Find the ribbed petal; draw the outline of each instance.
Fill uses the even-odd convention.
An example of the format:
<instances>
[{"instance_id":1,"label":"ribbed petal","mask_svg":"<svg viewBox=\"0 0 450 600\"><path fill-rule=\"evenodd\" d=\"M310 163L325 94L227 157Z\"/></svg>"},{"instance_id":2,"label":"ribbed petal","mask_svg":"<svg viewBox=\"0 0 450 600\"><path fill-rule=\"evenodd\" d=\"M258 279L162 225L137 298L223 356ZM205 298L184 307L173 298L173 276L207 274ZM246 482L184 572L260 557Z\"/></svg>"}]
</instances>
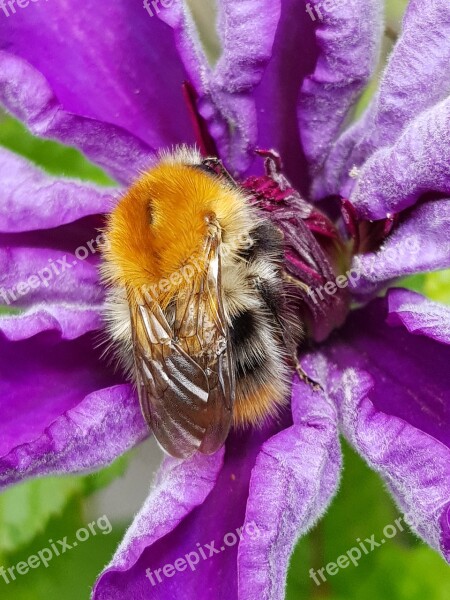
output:
<instances>
[{"instance_id":1,"label":"ribbed petal","mask_svg":"<svg viewBox=\"0 0 450 600\"><path fill-rule=\"evenodd\" d=\"M49 176L28 161L4 148L0 148L0 233L12 233L52 228L78 220L86 216L107 212L113 207L113 197L118 194L118 190L102 188L72 180L67 180Z\"/></svg>"},{"instance_id":2,"label":"ribbed petal","mask_svg":"<svg viewBox=\"0 0 450 600\"><path fill-rule=\"evenodd\" d=\"M450 199L440 199L430 200L413 208L402 222L387 239L378 252L357 256L354 261L353 269L359 272L361 276L356 285L355 294L363 294L372 293L393 279L411 274L450 268L450 246L449 241L450 219Z\"/></svg>"},{"instance_id":3,"label":"ribbed petal","mask_svg":"<svg viewBox=\"0 0 450 600\"><path fill-rule=\"evenodd\" d=\"M86 333L101 329L102 325L102 305L81 306L62 303L60 304L49 304L35 305L19 314L15 315L0 315L0 330L8 340L13 341L25 340L45 331L53 330L58 332L62 339L71 340L80 337Z\"/></svg>"},{"instance_id":4,"label":"ribbed petal","mask_svg":"<svg viewBox=\"0 0 450 600\"><path fill-rule=\"evenodd\" d=\"M402 323L410 333L421 334L444 344L450 345L450 307L441 304L436 302L427 301L419 294L403 289L394 289L389 292L388 300L389 304L389 314L387 322L392 325Z\"/></svg>"},{"instance_id":5,"label":"ribbed petal","mask_svg":"<svg viewBox=\"0 0 450 600\"><path fill-rule=\"evenodd\" d=\"M448 166L450 162L450 97L422 114L408 125L398 140L393 146L379 150L367 161L359 174L356 185L350 199L362 217L372 219L383 219L389 214L399 212L414 204L421 195L427 192L450 193L450 171ZM344 188L344 196L350 191Z\"/></svg>"},{"instance_id":6,"label":"ribbed petal","mask_svg":"<svg viewBox=\"0 0 450 600\"><path fill-rule=\"evenodd\" d=\"M199 47L189 13L180 2L159 14L160 18L173 27L178 47L186 68L200 93L199 108L217 142L221 155L232 170L241 173L250 169L256 171L261 169L261 162L253 156L256 147L275 148L281 153L288 176L305 193L308 186L306 159L301 144L297 116L298 100L304 78L313 72L317 61L317 69L307 84L302 102L305 111L304 126L309 119L317 133L315 140L310 139L315 134L308 130L305 134L309 144L308 152L328 135L328 140L318 149L322 154L332 141L358 92L369 76L375 60L377 40L379 32L379 12L375 8L372 0L369 12L373 19L367 21L367 7L358 0L336 8L331 19L327 20L315 38L315 24L302 4L293 0L263 1L247 0L239 2L221 0L219 4L218 33L223 51L215 68L211 70L205 62L203 52ZM355 10L364 15L364 19L355 18ZM195 64L200 64L201 78L197 69L191 67ZM335 77L339 70L339 82ZM321 128L314 127L320 121Z\"/></svg>"},{"instance_id":7,"label":"ribbed petal","mask_svg":"<svg viewBox=\"0 0 450 600\"><path fill-rule=\"evenodd\" d=\"M336 340L320 355L316 355L317 370L323 374L320 380L339 408L344 433L370 465L381 474L401 510L406 514L408 522L421 537L450 561L450 531L448 526L450 513L450 372L448 368L450 357L450 338L448 334L448 310L443 312L438 305L406 291L392 291L387 299L378 299L362 310L355 312ZM439 324L441 316L446 320Z\"/></svg>"},{"instance_id":8,"label":"ribbed petal","mask_svg":"<svg viewBox=\"0 0 450 600\"><path fill-rule=\"evenodd\" d=\"M445 98L450 91L450 73L448 67L450 59L450 6L446 0L410 0L404 19L402 33L393 51L380 83L379 90L363 117L344 134L334 146L328 158L324 176L320 176L315 183L315 195L319 197L331 193L338 193L345 184L350 185L349 172L353 166L360 167L377 149L392 145L398 138L403 129L413 118Z\"/></svg>"},{"instance_id":9,"label":"ribbed petal","mask_svg":"<svg viewBox=\"0 0 450 600\"><path fill-rule=\"evenodd\" d=\"M170 469L164 464L148 500L131 528L113 561L98 581L93 596L94 600L130 600L140 598L167 599L230 600L238 598L237 585L238 535L235 531L244 525L245 513L251 472L262 445L273 434L279 431L280 426L270 426L261 431L250 431L230 435L227 441L224 464L221 451L210 458L198 457L181 463L169 461ZM180 558L186 560L189 553L198 553L199 564L175 573L174 577L166 577L159 571L160 583L156 571ZM217 551L209 558L210 552L206 545L213 543ZM152 575L154 586L148 575L147 568ZM201 555L200 547L205 553L206 559ZM247 534L254 534L254 529Z\"/></svg>"},{"instance_id":10,"label":"ribbed petal","mask_svg":"<svg viewBox=\"0 0 450 600\"><path fill-rule=\"evenodd\" d=\"M237 154L231 158L234 134L218 106L211 100L210 87L212 69L209 64L199 37L193 17L187 3L181 2L174 2L170 7L158 13L158 17L173 29L175 42L190 82L193 86L198 97L196 108L205 121L208 132L212 137L217 148L214 152L206 151L207 154L218 154L227 162L228 168L234 171L238 171L242 161L246 165L246 158ZM212 10L208 11L212 14Z\"/></svg>"},{"instance_id":11,"label":"ribbed petal","mask_svg":"<svg viewBox=\"0 0 450 600\"><path fill-rule=\"evenodd\" d=\"M164 10L160 10L157 14L158 18L172 28L174 32L174 38L176 46L187 75L191 84L195 87L197 92L201 93L205 91L205 84L209 77L211 70L202 45L200 41L192 14L187 3L181 2L175 2Z\"/></svg>"},{"instance_id":12,"label":"ribbed petal","mask_svg":"<svg viewBox=\"0 0 450 600\"><path fill-rule=\"evenodd\" d=\"M211 94L214 102L235 128L234 148L229 149L230 153L235 152L230 157L232 161L241 161L240 168L248 166L248 162L251 158L250 154L256 146L258 133L255 99L253 95L255 89L260 83L267 66L272 57L275 35L280 17L282 1L278 0L265 0L258 2L254 0L245 0L238 2L231 0L221 0L219 7L218 31L222 44L223 52L214 70L210 84ZM247 160L247 165L243 161Z\"/></svg>"},{"instance_id":13,"label":"ribbed petal","mask_svg":"<svg viewBox=\"0 0 450 600\"><path fill-rule=\"evenodd\" d=\"M217 142L222 156L231 170L241 174L249 169L261 171L261 160L255 159L254 150L258 147L273 147L281 152L288 174L294 182L306 190L307 185L305 181L306 165L299 140L296 105L301 84L305 75L313 70L316 53L312 22L301 3L291 0L262 1L246 0L235 2L231 0L220 0L219 5L218 32L223 52L214 70L203 68L202 79L196 84L201 92L199 108ZM180 53L185 57L185 64L191 73L191 57L197 50L196 44L188 40L189 36L194 37L190 19L181 18L182 9L176 5L159 16L175 28Z\"/></svg>"},{"instance_id":14,"label":"ribbed petal","mask_svg":"<svg viewBox=\"0 0 450 600\"><path fill-rule=\"evenodd\" d=\"M327 11L322 0L314 0L307 5L316 26L315 33L319 50L319 56L313 73L304 80L299 100L299 119L302 143L310 164L310 170L313 176L320 171L334 141L359 94L373 75L377 64L382 36L382 16L381 3L377 0L348 0L344 2L331 3L331 8Z\"/></svg>"},{"instance_id":15,"label":"ribbed petal","mask_svg":"<svg viewBox=\"0 0 450 600\"><path fill-rule=\"evenodd\" d=\"M215 81L223 90L232 93L240 93L247 92L252 89L260 82L262 73L272 54L273 40L279 20L281 7L281 1L270 2L266 0L262 3L254 0L244 0L238 3L233 0L221 0L219 4L220 11L218 27L223 43L223 53L214 70ZM251 35L252 31L259 31L258 39Z\"/></svg>"},{"instance_id":16,"label":"ribbed petal","mask_svg":"<svg viewBox=\"0 0 450 600\"><path fill-rule=\"evenodd\" d=\"M71 341L63 340L71 330L58 314L60 321L41 321L40 333L31 337L12 342L4 336L0 336L0 410L2 417L0 428L0 484L4 486L32 476L90 470L107 464L146 435L147 431L135 394L129 385L115 385L118 379L100 358L97 334L88 334ZM21 337L20 330L12 335L17 339Z\"/></svg>"},{"instance_id":17,"label":"ribbed petal","mask_svg":"<svg viewBox=\"0 0 450 600\"><path fill-rule=\"evenodd\" d=\"M240 544L238 560L239 600L284 600L287 569L296 541L311 528L326 509L337 488L341 461L341 457L337 433L337 416L335 408L321 393L313 391L309 385L299 383L294 385L292 400L294 425L271 438L263 446L252 472L244 529L253 527L260 535L246 536Z\"/></svg>"},{"instance_id":18,"label":"ribbed petal","mask_svg":"<svg viewBox=\"0 0 450 600\"><path fill-rule=\"evenodd\" d=\"M42 74L61 103L63 110L121 127L145 141L150 147L157 148L179 142L190 142L193 138L181 92L181 85L187 76L175 46L172 30L157 18L151 2L147 3L154 16L145 10L142 3L125 0L106 2L68 0L53 6L46 1L33 3L26 9L16 9L16 14L0 19L0 47L25 60ZM164 7L160 5L157 10L164 11Z\"/></svg>"},{"instance_id":19,"label":"ribbed petal","mask_svg":"<svg viewBox=\"0 0 450 600\"><path fill-rule=\"evenodd\" d=\"M8 339L16 341L29 338L43 331L57 330L63 339L74 339L102 327L102 308L104 289L99 285L98 262L98 248L99 234L96 230L97 220L89 217L57 228L16 234L0 234L0 304L15 309L20 309L20 314L4 315L0 316L0 329ZM25 199L16 216L11 209L6 216L10 228L32 228L37 226L41 214L32 212ZM42 221L51 222L77 216L77 208L68 206L60 209L56 206L60 216L56 219L42 211ZM18 217L22 211L23 221ZM85 206L85 213L90 210Z\"/></svg>"},{"instance_id":20,"label":"ribbed petal","mask_svg":"<svg viewBox=\"0 0 450 600\"><path fill-rule=\"evenodd\" d=\"M284 171L296 189L306 194L309 187L308 164L301 141L297 114L299 94L305 77L313 72L318 59L319 53L313 22L306 12L304 3L296 0L281 0L281 14L273 45L272 57L265 70L260 84L256 87L248 115L249 120L253 111L257 110L255 114L258 136L255 144L261 148L275 148L281 155L284 165ZM260 160L255 160L251 170L261 172ZM250 33L251 37L256 37L253 28ZM246 108L237 106L236 111Z\"/></svg>"},{"instance_id":21,"label":"ribbed petal","mask_svg":"<svg viewBox=\"0 0 450 600\"><path fill-rule=\"evenodd\" d=\"M108 465L145 438L148 434L148 429L142 418L137 399L129 386L121 385L99 390L88 395L74 407L54 417L47 426L42 425L39 431L35 431L35 437L28 442L14 445L7 453L0 457L0 487L4 487L24 480L31 477L60 474L89 472ZM23 421L23 427L27 427L27 423Z\"/></svg>"},{"instance_id":22,"label":"ribbed petal","mask_svg":"<svg viewBox=\"0 0 450 600\"><path fill-rule=\"evenodd\" d=\"M15 245L16 241L0 236L0 301L3 305L7 304L13 307L28 307L45 302L53 304L69 304L87 306L101 304L105 292L99 284L99 277L97 265L90 260L82 260L75 255L73 250L67 252L55 248ZM82 255L76 250L80 257L92 254L87 246L88 238L84 242Z\"/></svg>"},{"instance_id":23,"label":"ribbed petal","mask_svg":"<svg viewBox=\"0 0 450 600\"><path fill-rule=\"evenodd\" d=\"M148 168L155 154L151 147L127 131L116 125L101 120L104 115L98 120L66 110L41 73L23 59L4 51L0 50L0 105L26 124L32 133L38 136L52 138L70 146L76 146L89 158L107 171L121 183L128 184L144 169ZM65 43L63 47L71 47ZM101 89L101 81L97 89Z\"/></svg>"},{"instance_id":24,"label":"ribbed petal","mask_svg":"<svg viewBox=\"0 0 450 600\"><path fill-rule=\"evenodd\" d=\"M164 541L164 537L182 524L183 520L191 514L193 510L202 505L215 484L223 464L223 450L211 456L197 455L192 459L185 462L168 458L164 462L158 474L150 496L135 519L118 549L112 562L97 583L93 596L96 600L118 598L123 600L134 598L156 597L160 597L157 589L153 593L150 579L146 579L145 571L142 567L140 557L149 545ZM130 586L127 572L134 567L141 572L140 580L136 579ZM158 583L156 575L154 581Z\"/></svg>"}]
</instances>

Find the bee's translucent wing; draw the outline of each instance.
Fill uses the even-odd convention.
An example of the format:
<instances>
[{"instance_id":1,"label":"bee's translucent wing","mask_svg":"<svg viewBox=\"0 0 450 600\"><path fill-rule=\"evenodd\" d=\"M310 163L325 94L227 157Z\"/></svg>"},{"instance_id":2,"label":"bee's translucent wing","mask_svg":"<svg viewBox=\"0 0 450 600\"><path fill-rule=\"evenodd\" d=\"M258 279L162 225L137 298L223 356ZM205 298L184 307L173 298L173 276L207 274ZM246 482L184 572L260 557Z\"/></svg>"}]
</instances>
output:
<instances>
[{"instance_id":1,"label":"bee's translucent wing","mask_svg":"<svg viewBox=\"0 0 450 600\"><path fill-rule=\"evenodd\" d=\"M220 278L220 233L214 227L205 245L201 273L191 278L188 287L184 286L177 299L172 318L168 318L157 301L146 294L137 303L130 303L134 307L132 316L134 356L139 397L143 413L161 446L172 456L186 458L198 450L206 454L213 453L224 443L231 424L234 389L232 361L229 336L221 299Z\"/></svg>"}]
</instances>

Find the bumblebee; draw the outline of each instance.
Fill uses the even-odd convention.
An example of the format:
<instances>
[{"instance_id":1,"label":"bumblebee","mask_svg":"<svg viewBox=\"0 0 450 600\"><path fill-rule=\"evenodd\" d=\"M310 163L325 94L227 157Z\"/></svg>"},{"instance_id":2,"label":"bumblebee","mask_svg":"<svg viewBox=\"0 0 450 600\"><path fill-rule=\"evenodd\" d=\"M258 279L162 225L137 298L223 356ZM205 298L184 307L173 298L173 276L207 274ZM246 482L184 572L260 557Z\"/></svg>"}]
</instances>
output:
<instances>
[{"instance_id":1,"label":"bumblebee","mask_svg":"<svg viewBox=\"0 0 450 600\"><path fill-rule=\"evenodd\" d=\"M161 154L157 163L137 180L119 201L108 217L103 255L102 276L108 288L105 316L108 339L120 362L136 386L143 414L162 448L172 456L186 458L199 451L208 455L223 445L231 427L257 426L276 414L287 400L294 352L302 332L289 318L288 291L283 269L284 252L282 232L257 209L248 193L236 183L216 159L203 159L195 149L183 147L171 153Z\"/></svg>"}]
</instances>

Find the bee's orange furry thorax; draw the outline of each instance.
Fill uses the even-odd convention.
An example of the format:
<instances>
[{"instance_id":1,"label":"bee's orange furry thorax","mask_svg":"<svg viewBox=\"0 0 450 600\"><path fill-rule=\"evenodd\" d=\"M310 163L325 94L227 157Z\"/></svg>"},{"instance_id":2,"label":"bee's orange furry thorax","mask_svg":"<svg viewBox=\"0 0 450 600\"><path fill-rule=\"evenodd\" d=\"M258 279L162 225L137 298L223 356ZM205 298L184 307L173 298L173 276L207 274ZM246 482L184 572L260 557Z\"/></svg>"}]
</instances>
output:
<instances>
[{"instance_id":1,"label":"bee's orange furry thorax","mask_svg":"<svg viewBox=\"0 0 450 600\"><path fill-rule=\"evenodd\" d=\"M111 215L108 224L108 254L119 269L121 282L136 287L153 284L175 273L200 253L207 233L208 219L213 215L217 215L226 228L227 221L240 210L241 198L234 193L226 190L215 180L200 171L186 165L161 163L157 167L143 175L129 190L119 203Z\"/></svg>"}]
</instances>

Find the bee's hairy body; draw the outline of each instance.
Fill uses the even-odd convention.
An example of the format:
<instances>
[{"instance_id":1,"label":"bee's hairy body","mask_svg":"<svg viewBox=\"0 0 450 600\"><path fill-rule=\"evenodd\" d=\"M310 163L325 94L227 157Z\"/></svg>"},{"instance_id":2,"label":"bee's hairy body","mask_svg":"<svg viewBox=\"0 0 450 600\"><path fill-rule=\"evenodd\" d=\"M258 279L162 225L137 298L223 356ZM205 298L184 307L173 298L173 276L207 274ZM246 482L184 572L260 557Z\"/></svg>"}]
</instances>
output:
<instances>
[{"instance_id":1,"label":"bee's hairy body","mask_svg":"<svg viewBox=\"0 0 450 600\"><path fill-rule=\"evenodd\" d=\"M209 232L217 228L220 241L220 269L217 306L210 310L223 310L226 333L216 335L214 344L208 342L208 327L203 328L203 341L193 337L180 343L183 352L191 355L201 365L207 352L219 354L224 343L228 345L233 373L229 377L236 383L232 419L234 426L259 425L268 417L276 414L287 398L291 351L286 322L286 293L283 278L283 245L281 233L253 207L241 189L208 168L195 150L183 148L171 154L162 155L159 163L145 174L133 185L110 215L104 252L103 276L109 287L106 315L109 338L120 360L132 377L136 377L135 344L145 337L139 326L133 325L131 317L144 296L154 298L171 327L175 327L177 301L188 293L193 281L204 276L204 244Z\"/></svg>"}]
</instances>

